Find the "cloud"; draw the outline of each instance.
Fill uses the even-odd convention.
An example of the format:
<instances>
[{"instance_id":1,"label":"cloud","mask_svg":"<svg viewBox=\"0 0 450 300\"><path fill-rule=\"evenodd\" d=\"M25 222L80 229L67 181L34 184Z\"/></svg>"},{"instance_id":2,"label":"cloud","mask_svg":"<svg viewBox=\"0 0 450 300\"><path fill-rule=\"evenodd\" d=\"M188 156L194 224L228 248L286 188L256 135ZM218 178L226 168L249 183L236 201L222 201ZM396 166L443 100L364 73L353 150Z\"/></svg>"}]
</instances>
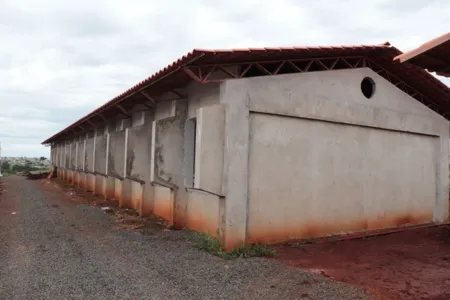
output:
<instances>
[{"instance_id":1,"label":"cloud","mask_svg":"<svg viewBox=\"0 0 450 300\"><path fill-rule=\"evenodd\" d=\"M168 1L144 0L117 1L113 0L79 1L42 0L38 3L31 0L14 1L0 0L0 35L2 39L0 50L0 137L4 155L49 156L49 151L38 143L194 48L219 48L273 46L381 43L387 40L403 50L409 50L428 40L448 31L450 20L447 16L450 9L450 2L443 0L426 1L410 0L389 1L385 0L362 1L358 0L326 1L287 0L271 1L267 0L225 1L195 0L191 1L177 0Z\"/></svg>"}]
</instances>

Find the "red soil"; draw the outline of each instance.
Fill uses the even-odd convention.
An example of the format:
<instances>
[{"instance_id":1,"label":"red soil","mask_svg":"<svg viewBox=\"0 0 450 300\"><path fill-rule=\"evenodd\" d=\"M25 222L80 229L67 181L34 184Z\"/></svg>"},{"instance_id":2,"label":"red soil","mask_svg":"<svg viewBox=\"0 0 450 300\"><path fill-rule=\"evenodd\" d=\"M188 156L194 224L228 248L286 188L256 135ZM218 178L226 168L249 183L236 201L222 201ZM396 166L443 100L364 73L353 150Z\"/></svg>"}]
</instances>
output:
<instances>
[{"instance_id":1,"label":"red soil","mask_svg":"<svg viewBox=\"0 0 450 300\"><path fill-rule=\"evenodd\" d=\"M402 232L381 236L330 243L311 244L291 243L275 247L279 254L275 257L283 263L320 273L333 279L365 288L377 295L377 299L413 299L446 300L450 299L450 225L444 225L437 227L431 227L416 229L410 229Z\"/></svg>"}]
</instances>

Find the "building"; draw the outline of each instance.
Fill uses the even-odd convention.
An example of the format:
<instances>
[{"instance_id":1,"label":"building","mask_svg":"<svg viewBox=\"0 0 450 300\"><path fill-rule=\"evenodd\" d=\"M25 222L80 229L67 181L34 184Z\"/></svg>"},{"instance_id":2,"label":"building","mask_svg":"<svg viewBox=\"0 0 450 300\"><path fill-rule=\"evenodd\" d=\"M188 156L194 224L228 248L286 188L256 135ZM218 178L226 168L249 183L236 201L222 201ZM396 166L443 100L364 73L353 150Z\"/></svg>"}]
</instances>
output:
<instances>
[{"instance_id":1,"label":"building","mask_svg":"<svg viewBox=\"0 0 450 300\"><path fill-rule=\"evenodd\" d=\"M227 250L245 243L272 243L290 239L315 237L416 224L444 222L448 217L449 182L448 155L450 89L423 69L409 64L394 63L393 58L402 53L387 43L370 46L302 47L220 50L194 50L43 142L51 147L52 163L58 167L58 176L105 197L118 199L121 206L137 209L142 215L154 214L165 219L177 228L186 227L218 237Z\"/></svg>"}]
</instances>

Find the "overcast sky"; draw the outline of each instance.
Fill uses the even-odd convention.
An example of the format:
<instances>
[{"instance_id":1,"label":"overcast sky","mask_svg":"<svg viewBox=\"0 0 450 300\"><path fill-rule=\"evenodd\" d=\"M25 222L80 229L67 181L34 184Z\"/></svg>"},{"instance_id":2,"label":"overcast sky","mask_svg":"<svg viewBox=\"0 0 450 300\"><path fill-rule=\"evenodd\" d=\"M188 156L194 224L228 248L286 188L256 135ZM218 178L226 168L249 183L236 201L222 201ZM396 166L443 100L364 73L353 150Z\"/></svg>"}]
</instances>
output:
<instances>
[{"instance_id":1,"label":"overcast sky","mask_svg":"<svg viewBox=\"0 0 450 300\"><path fill-rule=\"evenodd\" d=\"M170 0L166 1L146 0L113 1L91 0L66 1L62 0L0 0L0 137L4 156L49 156L49 149L39 145L42 141L185 53L195 48L216 48L305 45L376 44L389 41L404 52L450 30L450 0L373 0L369 1L353 0L330 1L326 0L238 0Z\"/></svg>"}]
</instances>

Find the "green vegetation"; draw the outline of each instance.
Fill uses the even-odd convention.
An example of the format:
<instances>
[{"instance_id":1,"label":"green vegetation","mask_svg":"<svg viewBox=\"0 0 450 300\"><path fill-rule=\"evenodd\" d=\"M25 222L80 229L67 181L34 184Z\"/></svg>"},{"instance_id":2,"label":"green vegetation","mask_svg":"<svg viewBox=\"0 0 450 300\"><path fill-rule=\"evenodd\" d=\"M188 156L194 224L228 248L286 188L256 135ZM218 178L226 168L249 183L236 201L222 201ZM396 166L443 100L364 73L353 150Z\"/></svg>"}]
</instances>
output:
<instances>
[{"instance_id":1,"label":"green vegetation","mask_svg":"<svg viewBox=\"0 0 450 300\"><path fill-rule=\"evenodd\" d=\"M225 259L242 258L272 256L276 255L276 251L267 247L266 245L260 244L255 244L250 247L245 247L244 245L230 252L226 252L225 250L221 248L219 240L203 233L193 232L192 235L197 248Z\"/></svg>"},{"instance_id":2,"label":"green vegetation","mask_svg":"<svg viewBox=\"0 0 450 300\"><path fill-rule=\"evenodd\" d=\"M48 172L48 167L40 166L33 166L33 162L26 160L24 163L20 164L13 164L6 160L3 160L1 164L1 170L4 175L21 173L25 173L35 171L42 171L47 170Z\"/></svg>"}]
</instances>

